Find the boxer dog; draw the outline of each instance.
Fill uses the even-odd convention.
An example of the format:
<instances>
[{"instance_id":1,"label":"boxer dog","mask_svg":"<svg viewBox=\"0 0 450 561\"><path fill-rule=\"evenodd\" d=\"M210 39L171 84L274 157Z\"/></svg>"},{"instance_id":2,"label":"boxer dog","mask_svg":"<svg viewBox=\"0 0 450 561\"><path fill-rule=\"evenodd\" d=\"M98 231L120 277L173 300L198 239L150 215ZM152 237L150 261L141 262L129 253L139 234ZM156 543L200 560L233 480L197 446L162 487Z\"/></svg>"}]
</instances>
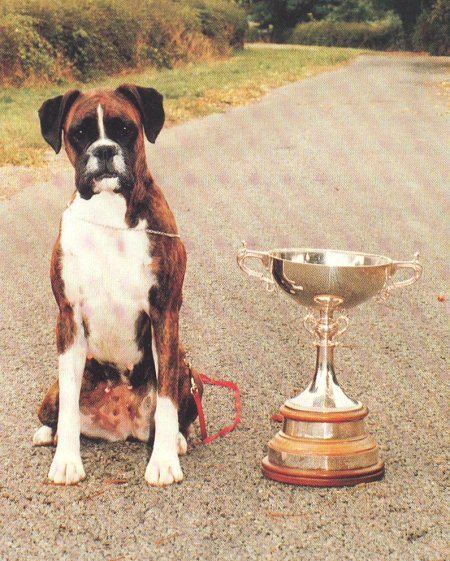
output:
<instances>
[{"instance_id":1,"label":"boxer dog","mask_svg":"<svg viewBox=\"0 0 450 561\"><path fill-rule=\"evenodd\" d=\"M56 484L75 484L85 477L80 451L80 434L115 441L131 438L153 442L153 449L145 473L145 480L151 485L166 485L183 480L179 457L187 448L186 437L189 426L198 414L191 390L190 368L186 367L183 349L179 342L179 314L186 263L186 251L178 234L174 217L161 190L153 180L146 163L144 136L153 144L165 122L162 97L155 89L125 84L114 90L101 89L84 92L73 90L44 102L39 111L42 136L57 154L61 150L63 136L66 153L75 169L76 190L62 218L51 261L51 284L59 310L56 326L56 341L59 358L59 376L44 398L38 413L42 425L34 435L34 445L57 444L48 476ZM202 384L194 373L196 384Z\"/></svg>"}]
</instances>

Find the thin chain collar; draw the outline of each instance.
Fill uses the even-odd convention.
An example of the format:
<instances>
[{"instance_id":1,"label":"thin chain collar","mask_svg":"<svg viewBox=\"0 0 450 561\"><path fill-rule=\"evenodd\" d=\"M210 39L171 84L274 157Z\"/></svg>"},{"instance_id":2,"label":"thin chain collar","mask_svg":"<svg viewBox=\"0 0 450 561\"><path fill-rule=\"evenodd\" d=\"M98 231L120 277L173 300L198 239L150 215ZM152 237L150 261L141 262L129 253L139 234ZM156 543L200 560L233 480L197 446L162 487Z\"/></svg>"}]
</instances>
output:
<instances>
[{"instance_id":1,"label":"thin chain collar","mask_svg":"<svg viewBox=\"0 0 450 561\"><path fill-rule=\"evenodd\" d=\"M163 232L147 228L129 228L117 226L107 225L99 223L77 216L72 213L70 202L67 206L67 209L71 212L76 219L87 223L102 227L108 229L124 231L142 232L143 231L155 235L163 236L171 238L182 238L179 234Z\"/></svg>"}]
</instances>

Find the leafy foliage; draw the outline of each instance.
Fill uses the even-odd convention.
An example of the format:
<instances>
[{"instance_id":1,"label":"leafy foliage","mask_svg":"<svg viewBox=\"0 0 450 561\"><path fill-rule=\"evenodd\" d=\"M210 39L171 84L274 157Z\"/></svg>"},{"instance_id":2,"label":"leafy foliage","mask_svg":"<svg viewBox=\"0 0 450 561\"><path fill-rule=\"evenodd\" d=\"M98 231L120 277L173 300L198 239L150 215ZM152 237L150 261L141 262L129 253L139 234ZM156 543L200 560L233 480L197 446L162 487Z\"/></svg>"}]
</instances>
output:
<instances>
[{"instance_id":1,"label":"leafy foliage","mask_svg":"<svg viewBox=\"0 0 450 561\"><path fill-rule=\"evenodd\" d=\"M235 2L223 0L188 0L190 4L196 10L201 23L201 30L204 35L232 47L243 47L243 43L247 27L247 23L242 11Z\"/></svg>"},{"instance_id":2,"label":"leafy foliage","mask_svg":"<svg viewBox=\"0 0 450 561\"><path fill-rule=\"evenodd\" d=\"M380 11L384 11L391 10L398 14L402 21L405 32L408 36L411 34L416 21L422 10L423 10L429 7L433 0L372 0L375 8Z\"/></svg>"},{"instance_id":3,"label":"leafy foliage","mask_svg":"<svg viewBox=\"0 0 450 561\"><path fill-rule=\"evenodd\" d=\"M247 24L244 11L231 0L3 0L0 10L0 82L18 82L27 80L32 74L54 82L68 75L85 82L103 73L119 72L125 69L147 66L171 68L179 62L228 55L233 47L242 46Z\"/></svg>"},{"instance_id":4,"label":"leafy foliage","mask_svg":"<svg viewBox=\"0 0 450 561\"><path fill-rule=\"evenodd\" d=\"M414 30L413 39L413 43L416 49L420 50L427 49L431 54L445 56L450 54L450 4L445 0L437 0L430 9L423 12L418 19Z\"/></svg>"},{"instance_id":5,"label":"leafy foliage","mask_svg":"<svg viewBox=\"0 0 450 561\"><path fill-rule=\"evenodd\" d=\"M55 63L55 53L50 43L38 33L35 27L35 20L31 17L18 14L9 14L0 18L0 35L1 39L0 56L0 70L6 75L12 76L12 82L20 82L25 79L53 72Z\"/></svg>"},{"instance_id":6,"label":"leafy foliage","mask_svg":"<svg viewBox=\"0 0 450 561\"><path fill-rule=\"evenodd\" d=\"M373 48L414 48L428 51L433 54L449 54L450 23L450 0L236 0L246 8L254 23L250 28L252 38L256 40L268 37L264 30L271 30L271 40L284 42L293 37L300 42L306 41L310 44L317 40L322 45L339 45L348 44L362 46L379 45ZM398 31L398 37L391 36Z\"/></svg>"},{"instance_id":7,"label":"leafy foliage","mask_svg":"<svg viewBox=\"0 0 450 561\"><path fill-rule=\"evenodd\" d=\"M392 16L373 22L352 22L323 20L297 24L290 37L290 42L308 45L336 46L347 47L368 48L382 50L390 50L403 48L404 42L402 24L398 16Z\"/></svg>"},{"instance_id":8,"label":"leafy foliage","mask_svg":"<svg viewBox=\"0 0 450 561\"><path fill-rule=\"evenodd\" d=\"M314 7L314 4L323 4L322 0L315 1L313 0L242 0L241 4L245 5L253 20L258 22L261 29L273 28L272 35L275 40L281 40L286 33L286 31L293 28L298 21L307 21Z\"/></svg>"},{"instance_id":9,"label":"leafy foliage","mask_svg":"<svg viewBox=\"0 0 450 561\"><path fill-rule=\"evenodd\" d=\"M241 5L245 5L253 20L258 21L260 29L273 28L273 39L278 40L288 37L290 32L298 23L323 20L355 22L372 21L380 18L380 12L384 16L383 10L376 10L371 0L240 0Z\"/></svg>"},{"instance_id":10,"label":"leafy foliage","mask_svg":"<svg viewBox=\"0 0 450 561\"><path fill-rule=\"evenodd\" d=\"M372 21L376 19L374 8L370 0L344 0L341 2L335 4L325 18L331 21L358 22L365 22Z\"/></svg>"}]
</instances>

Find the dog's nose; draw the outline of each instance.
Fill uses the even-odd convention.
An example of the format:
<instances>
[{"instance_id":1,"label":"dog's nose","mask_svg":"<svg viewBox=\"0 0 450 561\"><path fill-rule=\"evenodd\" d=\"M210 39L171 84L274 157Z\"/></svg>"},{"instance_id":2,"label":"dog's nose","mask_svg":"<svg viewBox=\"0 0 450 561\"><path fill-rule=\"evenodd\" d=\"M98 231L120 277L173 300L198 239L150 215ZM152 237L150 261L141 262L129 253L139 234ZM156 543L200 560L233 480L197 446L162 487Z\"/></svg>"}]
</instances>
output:
<instances>
[{"instance_id":1,"label":"dog's nose","mask_svg":"<svg viewBox=\"0 0 450 561\"><path fill-rule=\"evenodd\" d=\"M93 150L92 155L100 160L107 161L113 158L118 152L116 147L108 145L109 146L99 146Z\"/></svg>"}]
</instances>

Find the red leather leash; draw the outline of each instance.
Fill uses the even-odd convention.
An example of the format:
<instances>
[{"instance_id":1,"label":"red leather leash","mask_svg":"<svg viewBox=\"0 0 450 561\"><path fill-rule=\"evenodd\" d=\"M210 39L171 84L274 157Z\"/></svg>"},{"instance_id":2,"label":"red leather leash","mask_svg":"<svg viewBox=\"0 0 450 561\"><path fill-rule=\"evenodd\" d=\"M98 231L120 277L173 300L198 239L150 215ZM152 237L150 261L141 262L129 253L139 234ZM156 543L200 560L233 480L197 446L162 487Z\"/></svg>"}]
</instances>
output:
<instances>
[{"instance_id":1,"label":"red leather leash","mask_svg":"<svg viewBox=\"0 0 450 561\"><path fill-rule=\"evenodd\" d=\"M197 375L203 383L229 388L234 391L235 403L235 419L233 423L225 427L213 434L208 436L205 416L201 397L189 364L191 376L191 389L197 408L200 427L201 437L203 443L209 443L217 438L231 432L239 424L241 417L241 410L240 391L237 385L230 381L213 379L203 374L197 374Z\"/></svg>"}]
</instances>

